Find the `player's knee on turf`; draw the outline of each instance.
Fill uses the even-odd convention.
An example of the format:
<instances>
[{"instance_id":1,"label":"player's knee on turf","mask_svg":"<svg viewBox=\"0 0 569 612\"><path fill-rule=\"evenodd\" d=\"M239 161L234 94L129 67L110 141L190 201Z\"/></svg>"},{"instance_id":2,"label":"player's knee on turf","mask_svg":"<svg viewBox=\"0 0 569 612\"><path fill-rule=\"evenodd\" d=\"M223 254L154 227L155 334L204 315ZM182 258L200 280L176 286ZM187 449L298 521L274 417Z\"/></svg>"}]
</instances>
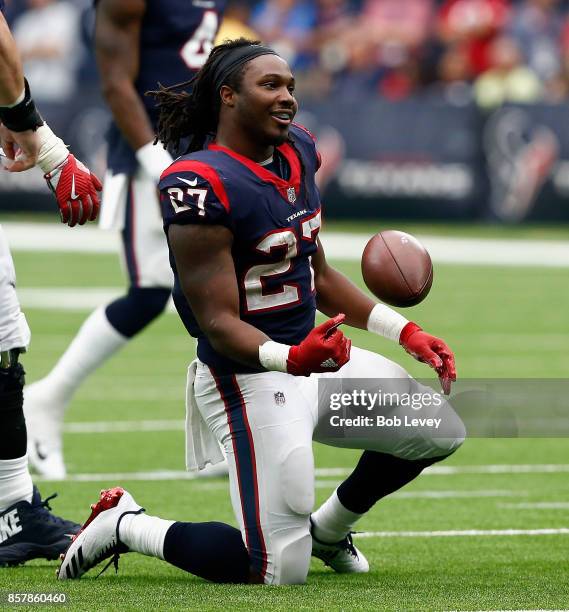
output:
<instances>
[{"instance_id":1,"label":"player's knee on turf","mask_svg":"<svg viewBox=\"0 0 569 612\"><path fill-rule=\"evenodd\" d=\"M309 531L308 517L302 526L288 530L284 533L277 534L275 552L275 572L272 584L278 585L293 584L305 584L309 568L312 549L312 538Z\"/></svg>"},{"instance_id":2,"label":"player's knee on turf","mask_svg":"<svg viewBox=\"0 0 569 612\"><path fill-rule=\"evenodd\" d=\"M312 448L307 446L299 446L292 449L287 455L281 465L281 493L286 505L285 514L280 517L273 517L275 524L270 537L271 547L274 557L274 569L273 584L302 584L306 582L312 549L312 541L309 530L309 518L314 506L314 466Z\"/></svg>"}]
</instances>

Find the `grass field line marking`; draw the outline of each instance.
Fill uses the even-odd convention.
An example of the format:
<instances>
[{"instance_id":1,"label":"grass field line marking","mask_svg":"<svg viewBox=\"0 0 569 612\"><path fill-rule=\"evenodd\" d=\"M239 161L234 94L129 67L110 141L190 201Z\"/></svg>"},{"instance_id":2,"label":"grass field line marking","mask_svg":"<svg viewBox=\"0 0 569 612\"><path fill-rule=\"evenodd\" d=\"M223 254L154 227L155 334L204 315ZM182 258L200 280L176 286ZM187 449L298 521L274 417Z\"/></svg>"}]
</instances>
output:
<instances>
[{"instance_id":1,"label":"grass field line marking","mask_svg":"<svg viewBox=\"0 0 569 612\"><path fill-rule=\"evenodd\" d=\"M569 472L569 464L489 464L487 465L457 466L433 466L426 469L422 474L427 475L444 475L467 474L516 474L539 473L564 473Z\"/></svg>"},{"instance_id":2,"label":"grass field line marking","mask_svg":"<svg viewBox=\"0 0 569 612\"><path fill-rule=\"evenodd\" d=\"M462 530L422 531L390 531L362 532L357 534L357 538L394 538L401 537L420 538L443 537L473 537L532 536L565 535L569 535L569 528L561 527L559 528L527 529L482 530L476 529Z\"/></svg>"},{"instance_id":3,"label":"grass field line marking","mask_svg":"<svg viewBox=\"0 0 569 612\"><path fill-rule=\"evenodd\" d=\"M556 267L569 267L569 246L566 241L557 240L503 239L417 235L430 252L432 260L436 263ZM80 232L67 232L65 227L55 224L7 222L3 223L9 243L13 251L38 251L100 253L119 253L118 233L113 232L104 232L95 227L83 227ZM329 259L338 259L359 261L369 235L345 232L326 232L322 238Z\"/></svg>"},{"instance_id":4,"label":"grass field line marking","mask_svg":"<svg viewBox=\"0 0 569 612\"><path fill-rule=\"evenodd\" d=\"M64 433L71 434L113 433L138 432L177 431L182 431L186 428L184 420L142 420L140 421L111 421L89 422L75 422L65 423L63 427Z\"/></svg>"},{"instance_id":5,"label":"grass field line marking","mask_svg":"<svg viewBox=\"0 0 569 612\"><path fill-rule=\"evenodd\" d=\"M88 311L110 302L124 294L124 289L120 287L52 287L48 288L40 287L18 287L18 294L19 301L24 309L37 309L78 312ZM175 309L171 298L168 304L168 311L174 313Z\"/></svg>"},{"instance_id":6,"label":"grass field line marking","mask_svg":"<svg viewBox=\"0 0 569 612\"><path fill-rule=\"evenodd\" d=\"M525 502L523 503L499 503L498 507L504 508L515 509L557 509L564 510L569 509L569 502Z\"/></svg>"},{"instance_id":7,"label":"grass field line marking","mask_svg":"<svg viewBox=\"0 0 569 612\"><path fill-rule=\"evenodd\" d=\"M540 473L565 473L569 472L569 464L490 464L486 465L444 466L432 466L423 470L422 475L438 476L471 474L517 474ZM340 468L322 468L318 474L322 476L342 476L351 473L352 469Z\"/></svg>"},{"instance_id":8,"label":"grass field line marking","mask_svg":"<svg viewBox=\"0 0 569 612\"><path fill-rule=\"evenodd\" d=\"M511 497L521 497L530 495L528 491L512 490L507 490L502 489L498 490L436 490L414 491L409 492L405 491L397 492L391 496L404 499L423 499L470 498L488 498ZM516 506L519 504L501 504L501 506Z\"/></svg>"},{"instance_id":9,"label":"grass field line marking","mask_svg":"<svg viewBox=\"0 0 569 612\"><path fill-rule=\"evenodd\" d=\"M164 481L187 480L197 481L196 485L201 489L225 489L227 485L227 480L213 481L211 480L222 475L215 468L211 468L210 472L206 474L176 470L165 470L134 472L88 473L67 474L66 480L74 482L119 482L127 480L140 481ZM390 497L398 499L444 499L477 498L522 497L530 495L528 491L510 490L426 490L424 491L404 491L396 492ZM336 480L315 480L316 489L327 489L336 487L338 483ZM35 476L34 480L42 481L49 480L40 476Z\"/></svg>"}]
</instances>

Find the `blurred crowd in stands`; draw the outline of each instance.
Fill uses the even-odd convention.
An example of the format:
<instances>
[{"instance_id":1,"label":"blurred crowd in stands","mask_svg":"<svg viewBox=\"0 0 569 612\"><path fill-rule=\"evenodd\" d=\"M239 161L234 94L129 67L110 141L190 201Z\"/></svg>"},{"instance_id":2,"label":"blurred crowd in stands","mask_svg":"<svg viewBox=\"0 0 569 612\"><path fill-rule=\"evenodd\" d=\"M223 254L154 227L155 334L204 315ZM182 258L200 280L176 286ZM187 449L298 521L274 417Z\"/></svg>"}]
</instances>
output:
<instances>
[{"instance_id":1,"label":"blurred crowd in stands","mask_svg":"<svg viewBox=\"0 0 569 612\"><path fill-rule=\"evenodd\" d=\"M240 0L230 1L219 39L240 36L256 37L271 45L289 61L297 76L299 97L305 98L354 98L364 93L395 101L418 95L431 96L459 106L477 102L481 108L490 110L508 101L522 103L549 102L556 103L569 98L569 0ZM25 62L25 69L38 101L59 104L72 97L78 82L95 82L96 72L89 41L93 18L90 0L7 0L8 16Z\"/></svg>"}]
</instances>

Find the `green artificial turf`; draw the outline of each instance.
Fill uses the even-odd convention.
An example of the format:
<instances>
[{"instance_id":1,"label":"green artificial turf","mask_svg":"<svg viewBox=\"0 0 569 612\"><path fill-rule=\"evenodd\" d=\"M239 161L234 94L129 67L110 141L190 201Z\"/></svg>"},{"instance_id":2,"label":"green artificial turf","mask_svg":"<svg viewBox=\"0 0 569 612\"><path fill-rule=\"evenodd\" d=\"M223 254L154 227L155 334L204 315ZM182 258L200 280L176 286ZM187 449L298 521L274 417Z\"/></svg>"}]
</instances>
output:
<instances>
[{"instance_id":1,"label":"green artificial turf","mask_svg":"<svg viewBox=\"0 0 569 612\"><path fill-rule=\"evenodd\" d=\"M473 610L560 609L569 606L568 535L443 537L354 537L372 565L369 575L337 575L317 561L313 561L307 585L290 587L233 586L208 584L162 562L134 554L122 557L118 576L110 569L96 581L94 570L77 582L55 582L55 562L34 561L23 567L0 570L0 592L65 592L69 609L84 610L232 610ZM69 423L157 420L173 421L173 431L93 433L69 433L64 436L66 461L71 474L124 474L120 482L108 475L95 482L38 483L44 495L60 492L52 504L55 512L78 521L84 521L101 488L119 484L126 487L149 513L180 520L221 520L235 524L225 479L175 480L128 480L128 472L184 469L184 432L174 426L184 418L185 370L195 351L176 315L166 314L85 382L74 399L65 419ZM464 378L489 377L566 377L568 372L569 292L566 269L437 266L430 298L405 314L448 341L456 353L459 375ZM482 473L488 465L569 464L569 445L565 439L471 439L444 466L457 466L456 474L425 473L401 492L381 501L357 526L363 532L569 528L569 481L565 472L537 472ZM14 253L20 287L121 287L123 282L113 256ZM33 309L26 313L33 331L32 347L24 359L30 382L46 374L88 313ZM357 330L345 329L356 344L397 360L416 376L431 377L427 367L414 361L396 345ZM353 467L359 452L314 445L317 469ZM322 502L342 478L321 473L317 478L317 501ZM360 284L358 263L340 262L337 266Z\"/></svg>"}]
</instances>

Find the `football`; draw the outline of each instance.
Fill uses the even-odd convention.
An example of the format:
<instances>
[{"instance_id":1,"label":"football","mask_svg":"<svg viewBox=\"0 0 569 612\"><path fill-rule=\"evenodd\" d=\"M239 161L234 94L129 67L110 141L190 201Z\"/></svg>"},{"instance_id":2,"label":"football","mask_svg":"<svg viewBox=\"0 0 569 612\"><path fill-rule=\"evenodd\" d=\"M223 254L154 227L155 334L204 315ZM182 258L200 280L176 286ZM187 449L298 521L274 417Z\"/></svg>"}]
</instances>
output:
<instances>
[{"instance_id":1,"label":"football","mask_svg":"<svg viewBox=\"0 0 569 612\"><path fill-rule=\"evenodd\" d=\"M412 235L397 230L386 230L377 234L370 239L363 252L361 265L363 278L369 290L383 302L392 306L405 307L413 306L423 301L429 292L433 281L433 267L429 253L421 243Z\"/></svg>"}]
</instances>

